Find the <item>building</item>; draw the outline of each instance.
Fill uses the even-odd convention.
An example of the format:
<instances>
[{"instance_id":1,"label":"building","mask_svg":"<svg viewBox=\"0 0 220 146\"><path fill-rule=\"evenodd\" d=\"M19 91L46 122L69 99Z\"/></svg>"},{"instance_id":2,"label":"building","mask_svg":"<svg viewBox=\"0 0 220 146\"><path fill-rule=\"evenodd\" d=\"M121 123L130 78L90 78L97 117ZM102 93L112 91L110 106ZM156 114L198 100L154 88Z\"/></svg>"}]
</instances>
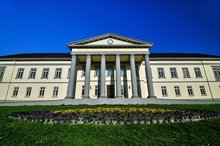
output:
<instances>
[{"instance_id":1,"label":"building","mask_svg":"<svg viewBox=\"0 0 220 146\"><path fill-rule=\"evenodd\" d=\"M154 53L150 54L151 43L130 38L114 34L105 34L100 36L69 43L68 46L72 53L51 53L29 54L23 54L3 56L0 57L0 101L28 100L55 100L69 98L77 99L88 98L94 99L99 98L152 98L175 99L213 99L220 98L220 56L207 55L203 54L177 53Z\"/></svg>"}]
</instances>

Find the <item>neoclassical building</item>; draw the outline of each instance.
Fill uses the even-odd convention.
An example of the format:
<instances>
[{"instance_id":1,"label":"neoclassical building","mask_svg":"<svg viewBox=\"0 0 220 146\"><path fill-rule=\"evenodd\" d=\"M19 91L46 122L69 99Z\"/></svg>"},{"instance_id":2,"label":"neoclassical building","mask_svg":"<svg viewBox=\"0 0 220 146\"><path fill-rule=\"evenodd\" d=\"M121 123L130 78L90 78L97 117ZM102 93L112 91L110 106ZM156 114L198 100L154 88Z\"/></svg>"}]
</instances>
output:
<instances>
[{"instance_id":1,"label":"neoclassical building","mask_svg":"<svg viewBox=\"0 0 220 146\"><path fill-rule=\"evenodd\" d=\"M203 54L189 53L154 53L150 54L150 50L153 44L152 43L114 34L106 34L74 42L68 43L67 45L72 53L52 53L18 54L14 55L0 56L0 101L4 102L8 101L23 100L27 101L44 100L59 100L67 98L76 99L91 98L89 99L106 98L152 98L175 99L220 99L220 56L216 56Z\"/></svg>"}]
</instances>

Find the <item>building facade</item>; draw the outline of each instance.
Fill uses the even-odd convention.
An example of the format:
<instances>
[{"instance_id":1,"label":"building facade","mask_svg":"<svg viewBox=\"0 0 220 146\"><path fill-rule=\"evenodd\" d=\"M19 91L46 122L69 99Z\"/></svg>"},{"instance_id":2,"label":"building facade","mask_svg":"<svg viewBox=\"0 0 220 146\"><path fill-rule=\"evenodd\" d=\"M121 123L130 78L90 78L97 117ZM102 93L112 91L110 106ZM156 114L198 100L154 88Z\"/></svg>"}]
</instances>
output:
<instances>
[{"instance_id":1,"label":"building facade","mask_svg":"<svg viewBox=\"0 0 220 146\"><path fill-rule=\"evenodd\" d=\"M93 99L102 98L152 98L175 99L215 99L220 98L220 56L207 55L203 54L183 53L154 53L150 54L152 43L138 40L114 34L106 34L99 36L75 42L69 43L68 46L72 53L50 53L28 54L9 55L0 57L0 101L4 101L27 100L31 101L40 100L58 100L68 98L78 99L87 98Z\"/></svg>"}]
</instances>

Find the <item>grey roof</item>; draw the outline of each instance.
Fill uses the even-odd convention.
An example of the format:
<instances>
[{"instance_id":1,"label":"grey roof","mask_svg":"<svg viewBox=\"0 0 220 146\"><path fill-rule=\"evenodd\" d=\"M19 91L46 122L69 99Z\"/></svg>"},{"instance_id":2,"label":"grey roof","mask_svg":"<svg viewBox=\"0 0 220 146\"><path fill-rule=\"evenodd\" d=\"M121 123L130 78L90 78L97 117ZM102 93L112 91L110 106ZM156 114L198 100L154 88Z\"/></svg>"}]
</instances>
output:
<instances>
[{"instance_id":1,"label":"grey roof","mask_svg":"<svg viewBox=\"0 0 220 146\"><path fill-rule=\"evenodd\" d=\"M0 56L0 60L12 60L16 59L20 60L24 59L35 60L39 59L41 60L45 59L46 60L51 60L62 59L67 60L71 59L71 57L70 53L32 53L28 54L14 54L10 55ZM196 58L200 59L209 58L216 58L220 59L220 56L210 55L206 54L192 53L151 53L150 56L150 58L159 58L163 59L168 58L173 58L177 59L186 58L192 58L196 59Z\"/></svg>"}]
</instances>

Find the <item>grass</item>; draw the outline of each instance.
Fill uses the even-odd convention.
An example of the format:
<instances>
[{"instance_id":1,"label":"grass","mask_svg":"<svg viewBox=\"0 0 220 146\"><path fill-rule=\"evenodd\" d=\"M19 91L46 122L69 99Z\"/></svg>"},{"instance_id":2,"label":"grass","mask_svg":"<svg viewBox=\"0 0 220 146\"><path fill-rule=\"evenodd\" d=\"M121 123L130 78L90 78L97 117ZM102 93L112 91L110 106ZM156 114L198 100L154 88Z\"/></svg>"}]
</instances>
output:
<instances>
[{"instance_id":1,"label":"grass","mask_svg":"<svg viewBox=\"0 0 220 146\"><path fill-rule=\"evenodd\" d=\"M36 145L56 145L60 146L71 145L119 145L220 145L220 118L204 121L185 123L163 124L143 125L139 124L123 125L97 125L87 124L81 125L59 124L48 124L28 122L8 118L8 115L12 112L16 111L43 110L51 110L89 107L91 108L100 106L91 106L82 105L78 106L32 106L10 107L0 107L0 145L8 145L6 146L14 145L18 146L19 145L29 146ZM176 109L203 109L220 111L220 105L135 105L129 105L128 107L146 107L153 108ZM116 105L112 106L102 105L106 107L116 107Z\"/></svg>"}]
</instances>

